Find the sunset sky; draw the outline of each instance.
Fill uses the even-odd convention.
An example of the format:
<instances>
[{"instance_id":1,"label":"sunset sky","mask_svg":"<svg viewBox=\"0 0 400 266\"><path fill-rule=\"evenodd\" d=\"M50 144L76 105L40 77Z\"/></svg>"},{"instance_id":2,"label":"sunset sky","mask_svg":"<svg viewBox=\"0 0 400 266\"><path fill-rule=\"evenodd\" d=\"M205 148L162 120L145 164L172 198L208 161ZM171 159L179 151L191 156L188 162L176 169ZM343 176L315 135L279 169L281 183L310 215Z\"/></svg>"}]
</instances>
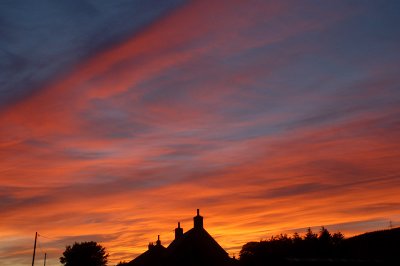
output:
<instances>
[{"instance_id":1,"label":"sunset sky","mask_svg":"<svg viewBox=\"0 0 400 266\"><path fill-rule=\"evenodd\" d=\"M192 228L192 218L200 207L206 229L232 257L246 242L269 238L274 234L300 232L310 226L316 231L323 225L333 232L340 231L347 236L400 224L400 1L266 1L202 0L189 2L178 0L110 1L106 0L20 1L0 1L0 266L30 265L35 231L39 233L36 264L42 265L45 251L48 255L47 266L60 265L59 259L66 246L78 241L97 241L107 248L112 266L122 260L129 261L147 249L147 245L160 234L163 245L168 245L174 237L173 230L179 220L185 231Z\"/></svg>"}]
</instances>

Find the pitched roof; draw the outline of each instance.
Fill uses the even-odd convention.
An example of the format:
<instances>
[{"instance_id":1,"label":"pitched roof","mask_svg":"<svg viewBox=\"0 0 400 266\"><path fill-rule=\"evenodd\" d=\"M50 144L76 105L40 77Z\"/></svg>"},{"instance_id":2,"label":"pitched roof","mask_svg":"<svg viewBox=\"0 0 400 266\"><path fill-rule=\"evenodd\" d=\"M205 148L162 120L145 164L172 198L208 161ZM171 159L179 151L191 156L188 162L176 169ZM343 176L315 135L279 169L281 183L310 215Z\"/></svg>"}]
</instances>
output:
<instances>
[{"instance_id":1,"label":"pitched roof","mask_svg":"<svg viewBox=\"0 0 400 266\"><path fill-rule=\"evenodd\" d=\"M145 252L134 259L127 264L130 266L159 266L164 265L163 262L166 253L166 249L163 245L162 246L160 241L159 238L154 246L151 242L149 245L149 249Z\"/></svg>"},{"instance_id":2,"label":"pitched roof","mask_svg":"<svg viewBox=\"0 0 400 266\"><path fill-rule=\"evenodd\" d=\"M197 216L193 217L195 227L183 234L183 230L178 222L178 228L175 229L175 240L166 248L162 246L160 241L158 239L156 247L155 245L147 251L130 262L129 261L129 266L206 266L228 266L233 265L235 259L231 259L226 252L203 227L203 217L199 215L199 210L197 210Z\"/></svg>"},{"instance_id":3,"label":"pitched roof","mask_svg":"<svg viewBox=\"0 0 400 266\"><path fill-rule=\"evenodd\" d=\"M172 265L210 265L208 266L217 265L228 265L231 259L225 251L212 237L204 228L193 228L187 232L180 238L175 240L168 246L166 254L166 260Z\"/></svg>"}]
</instances>

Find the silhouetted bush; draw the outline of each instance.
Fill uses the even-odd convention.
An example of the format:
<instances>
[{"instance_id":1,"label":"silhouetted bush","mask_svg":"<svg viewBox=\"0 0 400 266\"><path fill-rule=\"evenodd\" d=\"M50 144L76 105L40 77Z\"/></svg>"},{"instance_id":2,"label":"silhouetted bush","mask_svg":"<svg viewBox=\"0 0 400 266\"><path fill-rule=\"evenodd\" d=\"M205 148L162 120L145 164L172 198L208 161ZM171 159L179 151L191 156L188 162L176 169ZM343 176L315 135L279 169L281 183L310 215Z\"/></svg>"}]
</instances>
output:
<instances>
[{"instance_id":1,"label":"silhouetted bush","mask_svg":"<svg viewBox=\"0 0 400 266\"><path fill-rule=\"evenodd\" d=\"M311 228L307 229L306 233L303 238L296 232L291 238L285 234L281 234L277 236L273 236L268 240L257 242L250 242L244 245L240 253L240 263L244 266L275 265L382 265L382 263L395 262L400 262L400 258L398 251L398 244L400 241L400 228L390 230L380 231L365 234L346 239L342 233L338 232L332 234L324 227L321 228L318 234L312 232Z\"/></svg>"},{"instance_id":2,"label":"silhouetted bush","mask_svg":"<svg viewBox=\"0 0 400 266\"><path fill-rule=\"evenodd\" d=\"M95 242L91 241L92 242L85 242L79 243L75 242L71 248L71 246L67 246L64 252L62 257L60 257L60 262L66 266L106 266L108 261L108 255L105 250L105 248Z\"/></svg>"},{"instance_id":3,"label":"silhouetted bush","mask_svg":"<svg viewBox=\"0 0 400 266\"><path fill-rule=\"evenodd\" d=\"M325 227L321 227L319 234L314 233L310 228L308 228L303 238L297 232L291 237L285 234L273 236L268 240L257 242L250 242L244 245L240 253L240 261L242 265L256 266L261 265L272 265L277 264L281 265L290 264L289 261L295 261L298 259L305 259L314 258L323 259L330 258L335 255L340 255L339 249L344 237L340 232L334 234L335 238Z\"/></svg>"}]
</instances>

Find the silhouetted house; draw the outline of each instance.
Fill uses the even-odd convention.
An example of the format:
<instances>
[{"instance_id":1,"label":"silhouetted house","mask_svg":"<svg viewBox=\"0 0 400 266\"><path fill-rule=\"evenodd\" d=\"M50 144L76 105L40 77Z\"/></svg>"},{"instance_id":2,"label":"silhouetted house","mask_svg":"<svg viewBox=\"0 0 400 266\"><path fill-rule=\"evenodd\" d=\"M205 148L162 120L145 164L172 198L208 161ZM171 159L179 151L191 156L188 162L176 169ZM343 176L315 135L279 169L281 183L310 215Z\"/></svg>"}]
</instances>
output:
<instances>
[{"instance_id":1,"label":"silhouetted house","mask_svg":"<svg viewBox=\"0 0 400 266\"><path fill-rule=\"evenodd\" d=\"M129 261L129 265L135 266L148 265L156 266L163 265L163 261L166 254L166 249L161 243L159 235L155 246L153 243L149 243L147 251L140 255L130 262Z\"/></svg>"},{"instance_id":2,"label":"silhouetted house","mask_svg":"<svg viewBox=\"0 0 400 266\"><path fill-rule=\"evenodd\" d=\"M175 238L166 249L159 242L159 250L156 252L152 252L157 245L147 251L130 262L129 265L136 266L184 266L229 266L233 264L234 260L228 256L228 254L213 238L203 227L203 217L199 215L199 210L197 210L197 215L193 218L195 226L184 234L179 222L178 226L175 230Z\"/></svg>"}]
</instances>

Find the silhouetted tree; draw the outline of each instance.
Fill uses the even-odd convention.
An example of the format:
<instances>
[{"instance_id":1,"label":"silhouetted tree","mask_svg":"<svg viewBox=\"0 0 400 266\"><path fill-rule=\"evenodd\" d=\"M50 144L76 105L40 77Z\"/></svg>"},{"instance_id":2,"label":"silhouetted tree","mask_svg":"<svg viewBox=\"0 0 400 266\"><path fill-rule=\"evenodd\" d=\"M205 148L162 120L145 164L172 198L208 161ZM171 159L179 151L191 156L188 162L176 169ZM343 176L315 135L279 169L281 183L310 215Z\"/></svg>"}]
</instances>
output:
<instances>
[{"instance_id":1,"label":"silhouetted tree","mask_svg":"<svg viewBox=\"0 0 400 266\"><path fill-rule=\"evenodd\" d=\"M106 253L105 248L95 242L91 241L92 242L85 242L79 243L75 242L72 247L68 245L65 250L62 257L60 257L60 262L66 266L106 266L108 261L108 254Z\"/></svg>"},{"instance_id":2,"label":"silhouetted tree","mask_svg":"<svg viewBox=\"0 0 400 266\"><path fill-rule=\"evenodd\" d=\"M318 237L317 234L313 233L311 228L309 227L307 230L306 234L304 238L305 241L315 241L317 238Z\"/></svg>"},{"instance_id":3,"label":"silhouetted tree","mask_svg":"<svg viewBox=\"0 0 400 266\"><path fill-rule=\"evenodd\" d=\"M290 237L286 234L280 234L279 236L275 237L275 241L273 242L274 246L274 252L277 258L283 258L290 257L292 252L292 238Z\"/></svg>"},{"instance_id":4,"label":"silhouetted tree","mask_svg":"<svg viewBox=\"0 0 400 266\"><path fill-rule=\"evenodd\" d=\"M318 238L317 234L313 233L310 227L309 227L304 238L304 248L305 254L302 255L305 257L314 257L316 256L318 251L317 252L318 242Z\"/></svg>"},{"instance_id":5,"label":"silhouetted tree","mask_svg":"<svg viewBox=\"0 0 400 266\"><path fill-rule=\"evenodd\" d=\"M297 243L302 241L302 239L300 235L296 232L293 234L292 241L293 239L293 243Z\"/></svg>"},{"instance_id":6,"label":"silhouetted tree","mask_svg":"<svg viewBox=\"0 0 400 266\"><path fill-rule=\"evenodd\" d=\"M344 243L344 236L341 232L337 232L333 234L331 238L332 248L331 246L332 252L332 256L338 258L338 257L342 257L345 255L344 252L343 241Z\"/></svg>"},{"instance_id":7,"label":"silhouetted tree","mask_svg":"<svg viewBox=\"0 0 400 266\"><path fill-rule=\"evenodd\" d=\"M318 238L320 242L325 243L330 243L331 239L331 235L329 231L323 226L322 226L320 230Z\"/></svg>"},{"instance_id":8,"label":"silhouetted tree","mask_svg":"<svg viewBox=\"0 0 400 266\"><path fill-rule=\"evenodd\" d=\"M321 257L327 257L331 256L332 250L332 248L331 243L332 245L331 237L332 239L330 232L323 226L322 226L319 233L318 238L318 256Z\"/></svg>"},{"instance_id":9,"label":"silhouetted tree","mask_svg":"<svg viewBox=\"0 0 400 266\"><path fill-rule=\"evenodd\" d=\"M332 244L335 246L337 246L341 244L344 238L344 235L340 232L336 232L338 233L334 233L332 236Z\"/></svg>"},{"instance_id":10,"label":"silhouetted tree","mask_svg":"<svg viewBox=\"0 0 400 266\"><path fill-rule=\"evenodd\" d=\"M276 236L272 236L270 239L258 242L250 242L244 245L240 253L240 265L245 266L278 265L280 266L289 265L303 265L307 260L307 265L316 265L311 263L313 261L320 262L327 259L342 259L347 256L344 256L345 252L342 242L345 242L343 234L339 232L332 235L325 227L321 227L319 234L313 233L309 227L303 238L297 233L294 233L292 238L285 234L281 234Z\"/></svg>"},{"instance_id":11,"label":"silhouetted tree","mask_svg":"<svg viewBox=\"0 0 400 266\"><path fill-rule=\"evenodd\" d=\"M240 260L241 264L248 265L256 265L261 261L265 260L265 256L267 256L266 243L268 242L264 241L259 241L261 242L249 242L243 246L240 252Z\"/></svg>"},{"instance_id":12,"label":"silhouetted tree","mask_svg":"<svg viewBox=\"0 0 400 266\"><path fill-rule=\"evenodd\" d=\"M293 245L292 249L292 253L293 257L301 257L303 253L304 255L303 241L302 237L296 232L293 234L292 241Z\"/></svg>"}]
</instances>

